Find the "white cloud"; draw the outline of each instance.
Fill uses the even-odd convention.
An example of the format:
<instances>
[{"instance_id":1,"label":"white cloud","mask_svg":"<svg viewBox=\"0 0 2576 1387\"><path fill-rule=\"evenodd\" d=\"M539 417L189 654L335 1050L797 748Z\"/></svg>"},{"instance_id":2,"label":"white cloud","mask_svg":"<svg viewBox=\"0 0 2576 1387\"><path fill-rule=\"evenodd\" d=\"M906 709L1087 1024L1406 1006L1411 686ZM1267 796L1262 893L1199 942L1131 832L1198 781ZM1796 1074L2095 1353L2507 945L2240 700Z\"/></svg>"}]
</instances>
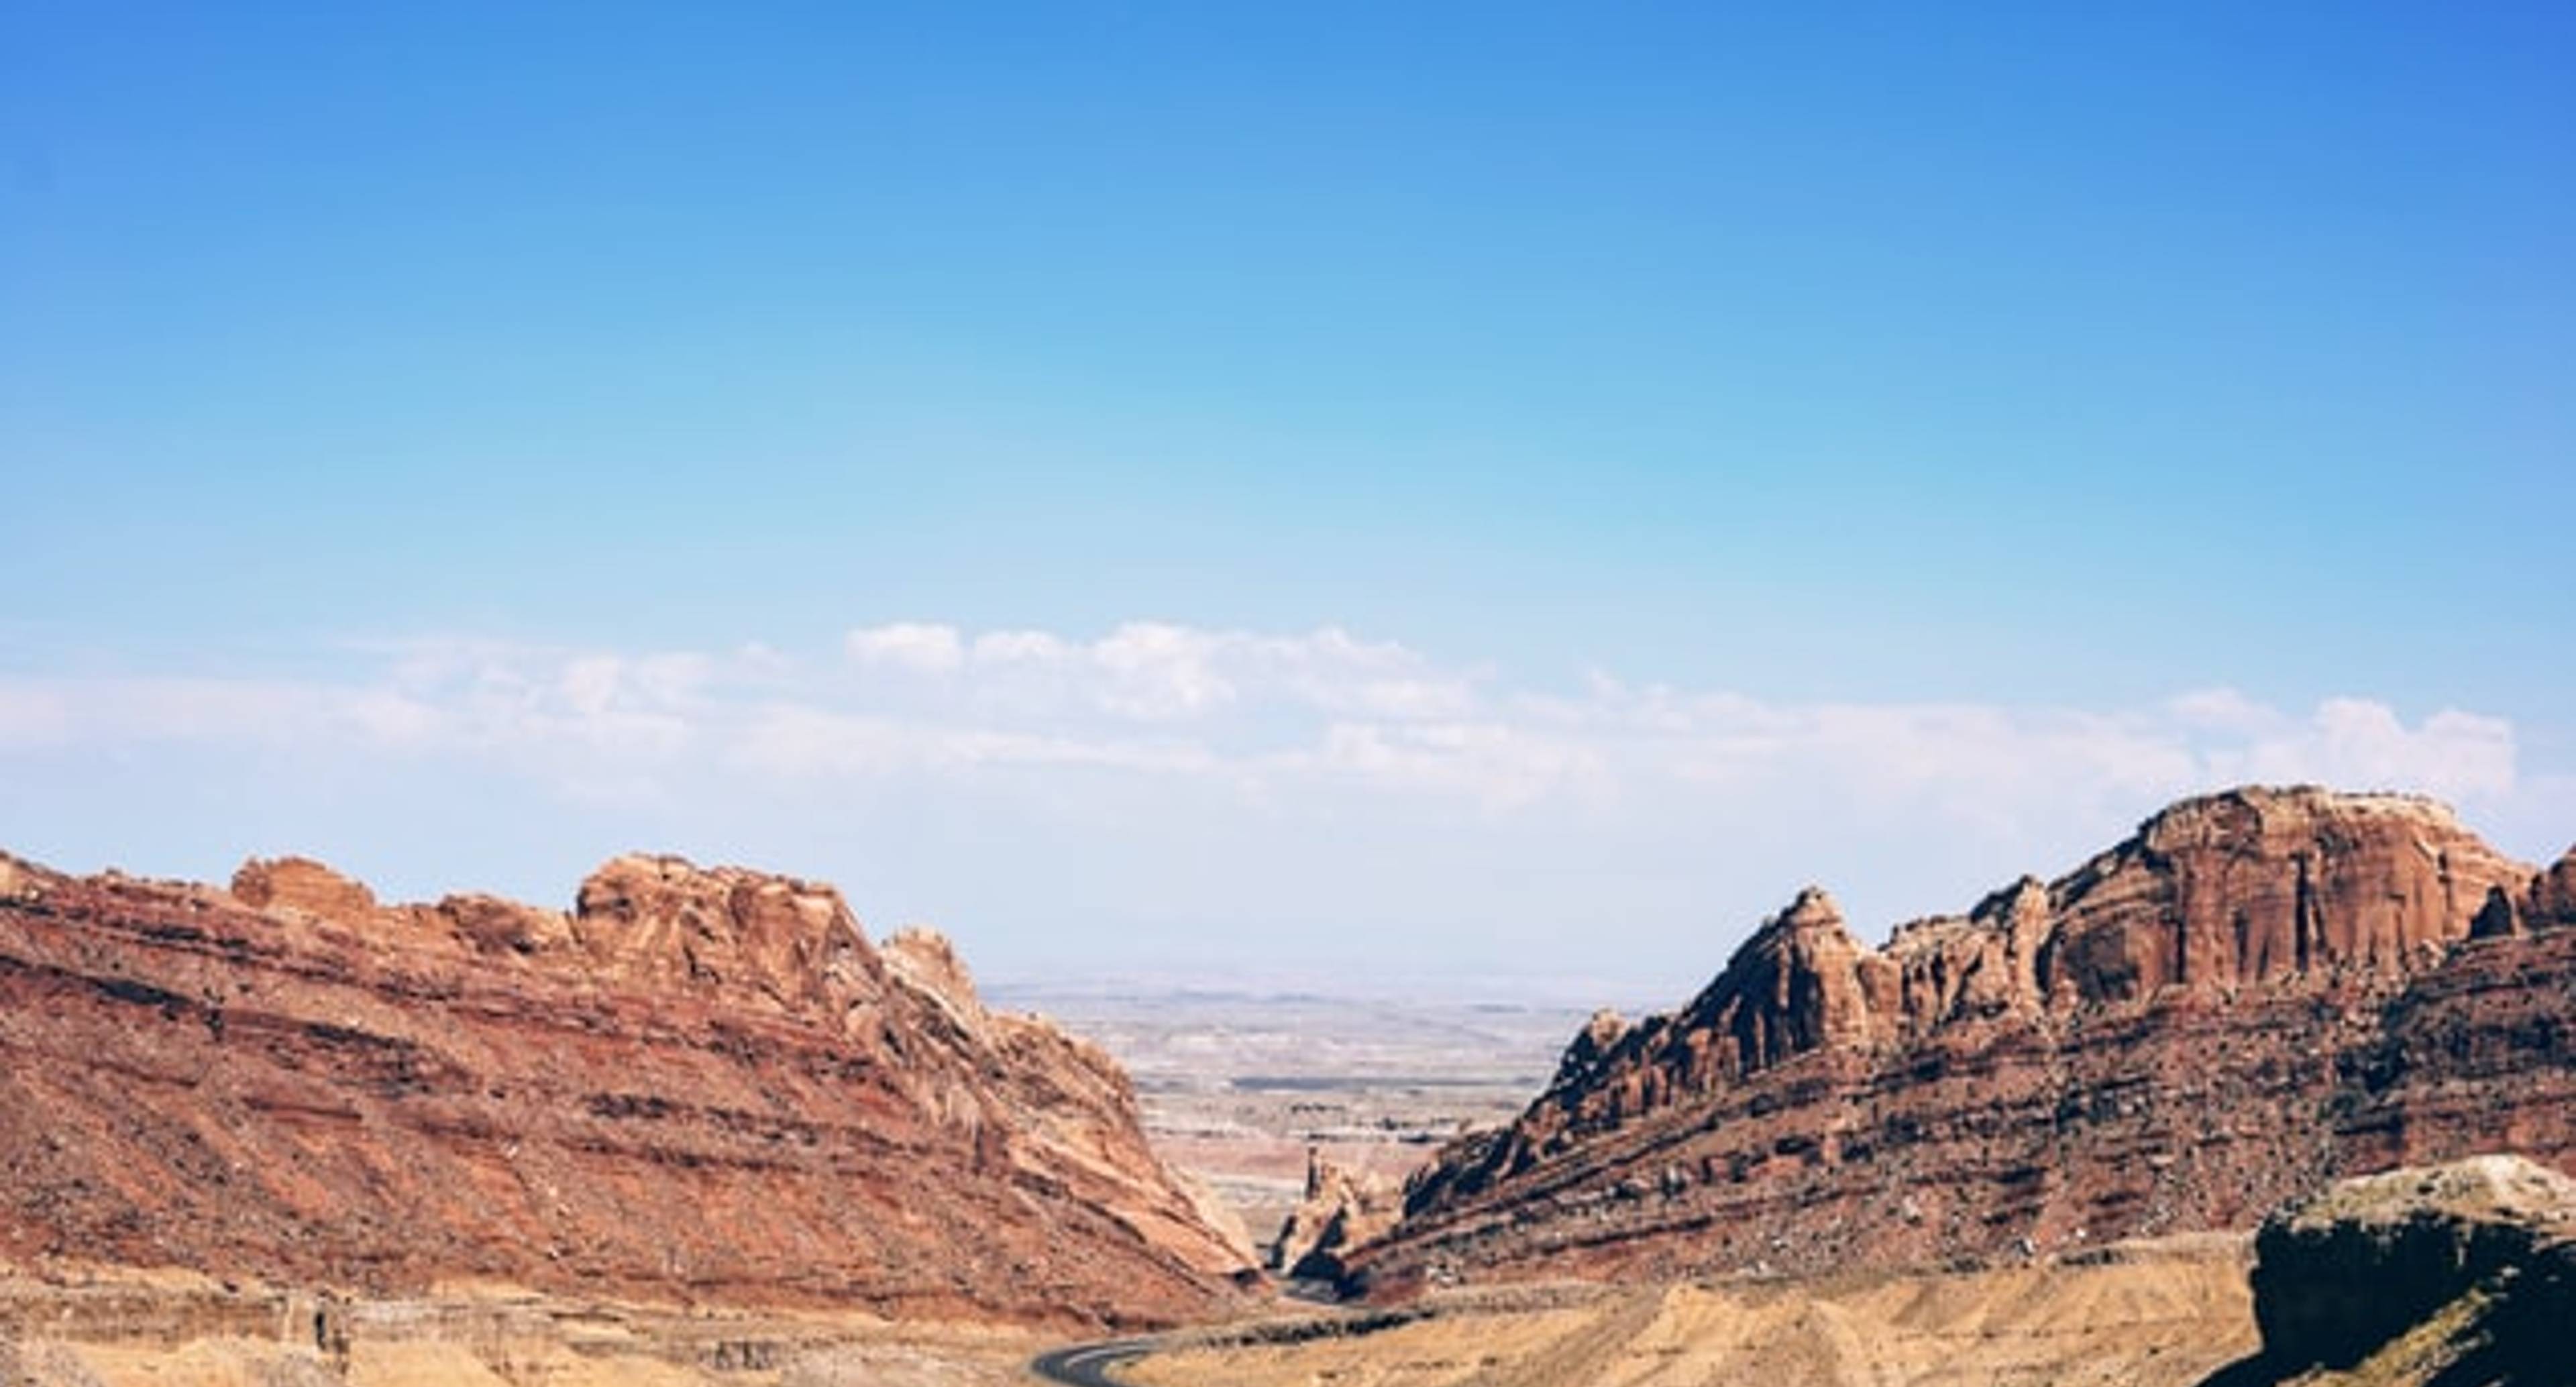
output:
<instances>
[{"instance_id":1,"label":"white cloud","mask_svg":"<svg viewBox=\"0 0 2576 1387\"><path fill-rule=\"evenodd\" d=\"M951 626L905 623L852 630L844 645L863 665L964 676L966 687L950 694L989 711L1032 716L1074 716L1089 712L1136 723L1184 723L1209 720L1246 707L1295 707L1344 716L1405 720L1457 719L1474 714L1477 702L1472 674L1440 669L1401 645L1358 641L1334 626L1286 637L1141 620L1122 624L1102 636L1086 641L1042 630L1003 629L966 636Z\"/></svg>"},{"instance_id":2,"label":"white cloud","mask_svg":"<svg viewBox=\"0 0 2576 1387\"><path fill-rule=\"evenodd\" d=\"M2440 711L2411 729L2385 704L2350 698L2327 699L2304 721L2283 720L2239 746L2217 748L2206 759L2213 776L2272 782L2309 781L2347 786L2417 789L2456 801L2511 793L2517 780L2517 753L2512 725L2502 720L2451 710Z\"/></svg>"},{"instance_id":3,"label":"white cloud","mask_svg":"<svg viewBox=\"0 0 2576 1387\"><path fill-rule=\"evenodd\" d=\"M982 631L918 622L865 628L822 650L617 651L447 638L305 654L294 677L219 677L176 667L115 676L0 675L0 846L96 853L318 850L413 864L435 889L496 884L481 874L493 855L545 860L530 889L551 890L609 850L659 846L833 876L880 904L1021 933L1034 957L1195 948L1367 968L1393 948L1445 965L1615 961L1631 977L1704 977L1742 930L1810 879L1831 883L1863 929L1966 902L2021 871L2062 871L2176 796L2250 780L2418 790L2449 798L2509 852L2554 858L2576 831L2576 767L2533 763L2512 723L2456 708L2414 716L2358 695L2293 708L2228 688L2126 706L2048 708L1972 702L1797 701L1579 672L1560 686L1515 685L1484 669L1328 627L1283 634L1137 621L1102 632Z\"/></svg>"},{"instance_id":4,"label":"white cloud","mask_svg":"<svg viewBox=\"0 0 2576 1387\"><path fill-rule=\"evenodd\" d=\"M213 746L292 744L318 755L462 759L595 800L611 785L634 795L757 795L760 783L913 778L927 784L1008 773L1020 785L1055 773L1199 780L1246 805L1325 812L1374 800L1449 802L1485 815L1579 814L1675 819L1791 802L1873 813L1925 812L2008 841L2037 840L2066 818L2135 813L2187 792L2250 780L2423 790L2467 804L2512 802L2522 778L2514 727L2500 719L2450 709L2410 722L2383 703L2345 696L2292 712L2229 689L2198 690L2136 709L2033 709L1970 703L1772 702L1729 690L1631 684L1594 670L1571 693L1498 687L1490 675L1330 627L1288 636L1137 621L1088 639L1033 629L966 633L951 625L905 622L850 631L843 648L857 666L909 677L855 679L755 644L722 654L547 649L465 639L374 647L335 680L223 679L176 673L97 679L0 678L0 750L184 742Z\"/></svg>"},{"instance_id":5,"label":"white cloud","mask_svg":"<svg viewBox=\"0 0 2576 1387\"><path fill-rule=\"evenodd\" d=\"M1098 693L1103 709L1128 717L1148 720L1195 716L1234 701L1236 686L1216 668L1229 643L1226 637L1159 623L1130 623L1090 647L1091 659L1104 678Z\"/></svg>"},{"instance_id":6,"label":"white cloud","mask_svg":"<svg viewBox=\"0 0 2576 1387\"><path fill-rule=\"evenodd\" d=\"M850 631L844 644L851 655L863 664L898 668L926 674L947 674L963 666L967 651L955 626L903 622Z\"/></svg>"},{"instance_id":7,"label":"white cloud","mask_svg":"<svg viewBox=\"0 0 2576 1387\"><path fill-rule=\"evenodd\" d=\"M1319 752L1312 758L1289 757L1283 764L1301 769L1310 764L1330 774L1377 787L1460 796L1491 812L1530 806L1561 791L1596 796L1608 789L1609 771L1598 751L1546 733L1497 722L1336 723L1326 728Z\"/></svg>"},{"instance_id":8,"label":"white cloud","mask_svg":"<svg viewBox=\"0 0 2576 1387\"><path fill-rule=\"evenodd\" d=\"M730 758L735 765L754 772L806 779L836 776L874 777L996 767L1087 767L1127 771L1189 774L1215 769L1218 762L1203 749L1189 744L1087 739L1033 733L950 726L880 716L841 714L805 707L782 706L765 709L741 729Z\"/></svg>"},{"instance_id":9,"label":"white cloud","mask_svg":"<svg viewBox=\"0 0 2576 1387\"><path fill-rule=\"evenodd\" d=\"M809 707L779 706L761 710L740 730L729 755L733 764L757 773L794 777L829 775L879 776L903 768L911 759L903 729L893 720L831 713Z\"/></svg>"},{"instance_id":10,"label":"white cloud","mask_svg":"<svg viewBox=\"0 0 2576 1387\"><path fill-rule=\"evenodd\" d=\"M2187 725L2240 733L2257 733L2276 729L2285 723L2279 711L2258 703L2233 688L2214 688L2190 691L2171 699L2165 706L2174 717Z\"/></svg>"},{"instance_id":11,"label":"white cloud","mask_svg":"<svg viewBox=\"0 0 2576 1387\"><path fill-rule=\"evenodd\" d=\"M1029 630L1007 630L983 633L973 643L973 659L981 666L1021 664L1054 665L1065 663L1074 656L1075 646L1048 632Z\"/></svg>"},{"instance_id":12,"label":"white cloud","mask_svg":"<svg viewBox=\"0 0 2576 1387\"><path fill-rule=\"evenodd\" d=\"M559 690L568 706L578 714L589 717L605 716L617 698L622 678L622 663L614 657L593 656L577 659L566 665L558 681Z\"/></svg>"}]
</instances>

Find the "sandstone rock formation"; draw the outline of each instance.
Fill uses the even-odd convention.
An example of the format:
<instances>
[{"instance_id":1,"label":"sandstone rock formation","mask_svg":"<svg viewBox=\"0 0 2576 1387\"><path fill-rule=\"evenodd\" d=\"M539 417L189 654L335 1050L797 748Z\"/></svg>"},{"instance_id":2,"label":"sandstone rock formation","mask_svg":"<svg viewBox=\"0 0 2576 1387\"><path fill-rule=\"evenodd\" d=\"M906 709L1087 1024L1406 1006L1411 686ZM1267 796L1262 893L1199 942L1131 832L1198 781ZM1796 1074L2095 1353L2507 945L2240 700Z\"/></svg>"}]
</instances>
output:
<instances>
[{"instance_id":1,"label":"sandstone rock formation","mask_svg":"<svg viewBox=\"0 0 2576 1387\"><path fill-rule=\"evenodd\" d=\"M1386 1234L1395 1224L1403 1208L1400 1193L1391 1183L1346 1170L1326 1158L1319 1149L1310 1147L1302 1202L1284 1219L1271 1245L1269 1261L1271 1268L1301 1279L1338 1280L1342 1254Z\"/></svg>"},{"instance_id":2,"label":"sandstone rock formation","mask_svg":"<svg viewBox=\"0 0 2576 1387\"><path fill-rule=\"evenodd\" d=\"M832 888L784 877L642 855L613 860L584 882L569 914L478 896L385 907L362 886L302 859L247 863L231 891L105 876L80 880L0 857L0 1263L167 1266L387 1295L465 1278L671 1304L858 1306L894 1316L968 1316L1101 1325L1163 1323L1206 1313L1248 1272L1249 1251L1215 1230L1144 1144L1130 1083L1106 1054L1035 1019L987 1012L945 940L908 933L876 949Z\"/></svg>"},{"instance_id":3,"label":"sandstone rock formation","mask_svg":"<svg viewBox=\"0 0 2576 1387\"><path fill-rule=\"evenodd\" d=\"M231 895L254 908L295 910L327 918L359 920L376 915L380 906L370 889L316 861L301 856L273 860L249 859L237 870L231 884Z\"/></svg>"},{"instance_id":4,"label":"sandstone rock formation","mask_svg":"<svg viewBox=\"0 0 2576 1387\"><path fill-rule=\"evenodd\" d=\"M1916 1262L2076 1247L2117 1237L2248 1225L2265 1209L2342 1173L2510 1147L2576 1162L2576 930L2561 928L2569 864L2539 874L2496 853L2429 800L2304 789L2246 789L2175 804L2129 839L2051 883L2024 878L1959 915L1906 924L1879 950L1855 940L1829 896L1811 887L1751 936L1710 986L1679 1011L1627 1026L1599 1017L1570 1047L1554 1083L1512 1125L1455 1142L1408 1188L1404 1221L1386 1238L1346 1256L1352 1281L1386 1295L1452 1279L1561 1273L1671 1276L1722 1270L1825 1270L1857 1259Z\"/></svg>"},{"instance_id":5,"label":"sandstone rock formation","mask_svg":"<svg viewBox=\"0 0 2576 1387\"><path fill-rule=\"evenodd\" d=\"M2576 847L2571 850L2534 881L2517 923L2526 932L2576 926Z\"/></svg>"},{"instance_id":6,"label":"sandstone rock formation","mask_svg":"<svg viewBox=\"0 0 2576 1387\"><path fill-rule=\"evenodd\" d=\"M2268 1217L2257 1238L2252 1285L2262 1353L2215 1380L2244 1387L2291 1381L2322 1387L2341 1381L2380 1383L2555 1383L2576 1380L2576 1346L2567 1335L2576 1318L2576 1181L2516 1156L2486 1156L2434 1168L2408 1168L2339 1183Z\"/></svg>"}]
</instances>

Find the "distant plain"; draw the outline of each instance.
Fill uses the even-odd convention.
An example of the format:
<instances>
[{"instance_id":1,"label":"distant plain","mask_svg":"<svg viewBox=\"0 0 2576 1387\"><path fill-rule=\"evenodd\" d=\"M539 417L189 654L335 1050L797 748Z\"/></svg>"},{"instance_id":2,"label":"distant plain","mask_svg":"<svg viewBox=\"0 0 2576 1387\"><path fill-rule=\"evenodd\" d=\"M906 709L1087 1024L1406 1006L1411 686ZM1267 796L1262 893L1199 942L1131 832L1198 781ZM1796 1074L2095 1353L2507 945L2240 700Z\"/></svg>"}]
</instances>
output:
<instances>
[{"instance_id":1,"label":"distant plain","mask_svg":"<svg viewBox=\"0 0 2576 1387\"><path fill-rule=\"evenodd\" d=\"M1162 1157L1210 1185L1241 1218L1256 1243L1269 1239L1301 1194L1308 1149L1345 1168L1398 1183L1442 1142L1470 1128L1507 1122L1545 1085L1563 1048L1590 1010L1558 1002L1422 1000L1152 986L995 985L984 988L992 1005L1042 1014L1108 1049L1135 1079L1149 1136Z\"/></svg>"}]
</instances>

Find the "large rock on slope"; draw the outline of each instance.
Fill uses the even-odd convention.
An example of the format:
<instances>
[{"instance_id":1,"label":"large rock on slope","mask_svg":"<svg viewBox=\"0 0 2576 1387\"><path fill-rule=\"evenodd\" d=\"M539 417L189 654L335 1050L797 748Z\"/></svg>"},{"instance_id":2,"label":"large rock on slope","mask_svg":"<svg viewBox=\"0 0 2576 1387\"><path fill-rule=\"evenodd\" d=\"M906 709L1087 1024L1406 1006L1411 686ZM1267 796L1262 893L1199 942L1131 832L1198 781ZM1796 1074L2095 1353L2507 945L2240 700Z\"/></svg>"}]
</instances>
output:
<instances>
[{"instance_id":1,"label":"large rock on slope","mask_svg":"<svg viewBox=\"0 0 2576 1387\"><path fill-rule=\"evenodd\" d=\"M1401 1214L1401 1198L1393 1184L1363 1172L1346 1170L1310 1146L1302 1200L1283 1220L1269 1248L1269 1264L1273 1269L1301 1279L1336 1280L1341 1274L1341 1255L1388 1232Z\"/></svg>"},{"instance_id":2,"label":"large rock on slope","mask_svg":"<svg viewBox=\"0 0 2576 1387\"><path fill-rule=\"evenodd\" d=\"M367 918L379 913L378 903L370 888L312 859L292 856L273 860L253 858L245 862L232 877L231 894L245 904L261 909L294 910L323 917L350 920Z\"/></svg>"},{"instance_id":3,"label":"large rock on slope","mask_svg":"<svg viewBox=\"0 0 2576 1387\"><path fill-rule=\"evenodd\" d=\"M395 907L313 862L249 863L231 891L110 876L79 880L0 858L0 1261L23 1265L86 1261L181 1267L386 1294L467 1278L650 1301L737 1305L858 1305L897 1315L966 1315L1116 1326L1200 1316L1226 1299L1250 1254L1211 1226L1145 1145L1129 1081L1105 1054L1034 1019L986 1012L944 940L909 934L880 953L829 886L667 857L625 857L585 880L569 914L476 895Z\"/></svg>"},{"instance_id":4,"label":"large rock on slope","mask_svg":"<svg viewBox=\"0 0 2576 1387\"><path fill-rule=\"evenodd\" d=\"M2263 1352L2219 1380L2225 1383L2330 1383L2359 1368L2353 1380L2380 1383L2562 1383L2576 1380L2576 1347L2567 1334L2576 1317L2576 1181L2520 1158L2499 1154L2436 1167L2412 1167L2339 1183L2273 1213L2257 1235L2252 1287Z\"/></svg>"},{"instance_id":5,"label":"large rock on slope","mask_svg":"<svg viewBox=\"0 0 2576 1387\"><path fill-rule=\"evenodd\" d=\"M1389 1237L1346 1258L1355 1280L1386 1293L1451 1278L1554 1274L1679 1275L1733 1269L1823 1270L1855 1258L1929 1260L2081 1245L2115 1236L2234 1226L2338 1173L2519 1145L2559 1160L2576 1157L2576 1029L2566 1025L2576 981L2576 931L2554 930L2549 880L2489 849L2440 806L2414 797L2250 789L2181 802L2145 823L2138 834L2055 881L2020 880L1960 915L1902 925L1880 950L1853 939L1829 897L1811 888L1754 934L1709 987L1678 1012L1579 1035L1551 1088L1510 1126L1456 1142L1408 1190L1406 1218ZM2514 903L2512 930L2468 940L2496 897Z\"/></svg>"}]
</instances>

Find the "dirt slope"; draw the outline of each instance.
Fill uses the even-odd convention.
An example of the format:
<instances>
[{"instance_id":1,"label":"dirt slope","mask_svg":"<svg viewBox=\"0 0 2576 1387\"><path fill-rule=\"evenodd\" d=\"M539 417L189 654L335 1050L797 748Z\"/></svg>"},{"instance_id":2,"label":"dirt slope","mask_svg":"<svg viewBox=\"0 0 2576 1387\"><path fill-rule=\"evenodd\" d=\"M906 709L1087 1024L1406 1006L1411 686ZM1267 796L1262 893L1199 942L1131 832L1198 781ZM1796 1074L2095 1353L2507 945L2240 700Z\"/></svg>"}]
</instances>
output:
<instances>
[{"instance_id":1,"label":"dirt slope","mask_svg":"<svg viewBox=\"0 0 2576 1387\"><path fill-rule=\"evenodd\" d=\"M1321 1381L1344 1387L1656 1387L1666 1384L1755 1383L1781 1387L2185 1387L2252 1351L2256 1338L2240 1239L2204 1238L2130 1248L2077 1265L2019 1267L1975 1272L1848 1276L1823 1282L1705 1283L1561 1294L1564 1304L1490 1308L1473 1299L1434 1299L1431 1313L1372 1332L1283 1343L1223 1343L1155 1355L1130 1368L1133 1380L1156 1387L1305 1387Z\"/></svg>"}]
</instances>

